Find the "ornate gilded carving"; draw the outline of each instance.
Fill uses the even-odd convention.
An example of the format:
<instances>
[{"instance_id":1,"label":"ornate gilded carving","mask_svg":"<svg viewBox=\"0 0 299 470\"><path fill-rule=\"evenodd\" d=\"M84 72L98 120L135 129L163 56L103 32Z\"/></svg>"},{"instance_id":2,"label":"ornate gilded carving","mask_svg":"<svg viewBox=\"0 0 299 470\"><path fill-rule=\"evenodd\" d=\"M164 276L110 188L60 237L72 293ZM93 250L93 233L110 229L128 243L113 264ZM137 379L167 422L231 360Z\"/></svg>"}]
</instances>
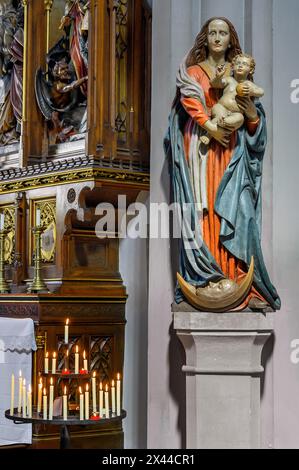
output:
<instances>
[{"instance_id":1,"label":"ornate gilded carving","mask_svg":"<svg viewBox=\"0 0 299 470\"><path fill-rule=\"evenodd\" d=\"M66 183L92 180L93 179L99 180L122 181L125 185L126 183L137 184L147 189L150 182L149 173L135 172L99 169L88 169L56 174L48 176L39 177L4 183L0 184L0 194L4 194L19 191L40 188L38 187L46 186L61 185Z\"/></svg>"},{"instance_id":2,"label":"ornate gilded carving","mask_svg":"<svg viewBox=\"0 0 299 470\"><path fill-rule=\"evenodd\" d=\"M46 342L46 336L44 335L37 335L35 339L36 339L37 350L38 349L44 349Z\"/></svg>"},{"instance_id":3,"label":"ornate gilded carving","mask_svg":"<svg viewBox=\"0 0 299 470\"><path fill-rule=\"evenodd\" d=\"M56 244L56 203L55 199L47 200L35 201L34 208L34 215L36 212L36 208L40 209L41 224L44 228L43 232L41 236L41 252L42 262L47 263L53 263L55 258Z\"/></svg>"},{"instance_id":4,"label":"ornate gilded carving","mask_svg":"<svg viewBox=\"0 0 299 470\"><path fill-rule=\"evenodd\" d=\"M7 264L12 264L14 259L15 251L15 216L14 205L10 205L8 206L2 206L1 208L4 214L4 228L7 234L5 238L4 247L4 262Z\"/></svg>"}]
</instances>

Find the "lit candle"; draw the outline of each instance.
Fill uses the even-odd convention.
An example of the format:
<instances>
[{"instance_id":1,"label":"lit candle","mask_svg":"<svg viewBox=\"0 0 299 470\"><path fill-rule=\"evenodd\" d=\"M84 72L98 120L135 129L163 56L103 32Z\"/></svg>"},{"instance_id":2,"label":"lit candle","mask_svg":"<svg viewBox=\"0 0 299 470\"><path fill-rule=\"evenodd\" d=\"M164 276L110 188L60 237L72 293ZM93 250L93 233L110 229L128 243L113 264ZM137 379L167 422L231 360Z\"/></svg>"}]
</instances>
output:
<instances>
[{"instance_id":1,"label":"lit candle","mask_svg":"<svg viewBox=\"0 0 299 470\"><path fill-rule=\"evenodd\" d=\"M47 351L46 353L44 363L44 372L47 374L49 370L49 360L48 355L49 355Z\"/></svg>"},{"instance_id":2,"label":"lit candle","mask_svg":"<svg viewBox=\"0 0 299 470\"><path fill-rule=\"evenodd\" d=\"M42 378L40 378L40 381L38 385L38 395L37 412L39 413L41 412L42 400L42 391L43 387Z\"/></svg>"},{"instance_id":3,"label":"lit candle","mask_svg":"<svg viewBox=\"0 0 299 470\"><path fill-rule=\"evenodd\" d=\"M94 414L97 410L96 403L96 372L93 372L92 381L92 394L93 408L93 412Z\"/></svg>"},{"instance_id":4,"label":"lit candle","mask_svg":"<svg viewBox=\"0 0 299 470\"><path fill-rule=\"evenodd\" d=\"M28 418L32 418L32 392L30 383L28 387L27 398L27 412Z\"/></svg>"},{"instance_id":5,"label":"lit candle","mask_svg":"<svg viewBox=\"0 0 299 470\"><path fill-rule=\"evenodd\" d=\"M67 420L67 395L66 386L64 387L63 404L63 420Z\"/></svg>"},{"instance_id":6,"label":"lit candle","mask_svg":"<svg viewBox=\"0 0 299 470\"><path fill-rule=\"evenodd\" d=\"M83 356L83 369L87 371L88 371L88 363L86 357L86 353L84 349Z\"/></svg>"},{"instance_id":7,"label":"lit candle","mask_svg":"<svg viewBox=\"0 0 299 470\"><path fill-rule=\"evenodd\" d=\"M23 400L22 398L23 403L23 407L22 409L23 413L23 417L27 418L26 417L26 405L27 401L26 388L26 381L27 380L23 379Z\"/></svg>"},{"instance_id":8,"label":"lit candle","mask_svg":"<svg viewBox=\"0 0 299 470\"><path fill-rule=\"evenodd\" d=\"M53 353L52 364L52 374L55 374L56 372L56 352Z\"/></svg>"},{"instance_id":9,"label":"lit candle","mask_svg":"<svg viewBox=\"0 0 299 470\"><path fill-rule=\"evenodd\" d=\"M79 355L78 346L76 346L75 359L75 374L79 374Z\"/></svg>"},{"instance_id":10,"label":"lit candle","mask_svg":"<svg viewBox=\"0 0 299 470\"><path fill-rule=\"evenodd\" d=\"M44 388L43 395L43 419L46 420L47 420L47 399L46 388Z\"/></svg>"},{"instance_id":11,"label":"lit candle","mask_svg":"<svg viewBox=\"0 0 299 470\"><path fill-rule=\"evenodd\" d=\"M19 374L19 387L18 404L18 413L21 413L22 401L22 372L20 369Z\"/></svg>"},{"instance_id":12,"label":"lit candle","mask_svg":"<svg viewBox=\"0 0 299 470\"><path fill-rule=\"evenodd\" d=\"M64 341L67 345L68 344L69 338L69 317L66 321L66 323L64 329Z\"/></svg>"},{"instance_id":13,"label":"lit candle","mask_svg":"<svg viewBox=\"0 0 299 470\"><path fill-rule=\"evenodd\" d=\"M102 382L100 382L99 397L99 413L100 417L103 417L103 387Z\"/></svg>"},{"instance_id":14,"label":"lit candle","mask_svg":"<svg viewBox=\"0 0 299 470\"><path fill-rule=\"evenodd\" d=\"M115 401L115 384L114 380L112 380L111 391L112 410L112 412L114 415L116 410Z\"/></svg>"},{"instance_id":15,"label":"lit candle","mask_svg":"<svg viewBox=\"0 0 299 470\"><path fill-rule=\"evenodd\" d=\"M110 417L109 408L109 397L108 390L108 386L106 383L105 392L105 417L108 418Z\"/></svg>"},{"instance_id":16,"label":"lit candle","mask_svg":"<svg viewBox=\"0 0 299 470\"><path fill-rule=\"evenodd\" d=\"M13 415L14 413L14 401L15 385L15 381L14 374L12 374L11 379L11 390L10 411L10 415Z\"/></svg>"},{"instance_id":17,"label":"lit candle","mask_svg":"<svg viewBox=\"0 0 299 470\"><path fill-rule=\"evenodd\" d=\"M89 387L87 383L86 387L85 396L85 419L88 420L89 420Z\"/></svg>"},{"instance_id":18,"label":"lit candle","mask_svg":"<svg viewBox=\"0 0 299 470\"><path fill-rule=\"evenodd\" d=\"M39 227L40 225L40 221L41 213L40 209L37 208L36 213L36 226Z\"/></svg>"},{"instance_id":19,"label":"lit candle","mask_svg":"<svg viewBox=\"0 0 299 470\"><path fill-rule=\"evenodd\" d=\"M121 386L120 375L118 372L117 376L116 387L116 412L117 416L120 416L121 414Z\"/></svg>"},{"instance_id":20,"label":"lit candle","mask_svg":"<svg viewBox=\"0 0 299 470\"><path fill-rule=\"evenodd\" d=\"M49 403L49 420L52 420L53 418L53 412L54 394L54 389L53 380L52 376L50 380Z\"/></svg>"},{"instance_id":21,"label":"lit candle","mask_svg":"<svg viewBox=\"0 0 299 470\"><path fill-rule=\"evenodd\" d=\"M4 213L1 213L0 216L0 229L1 231L4 230L5 217Z\"/></svg>"},{"instance_id":22,"label":"lit candle","mask_svg":"<svg viewBox=\"0 0 299 470\"><path fill-rule=\"evenodd\" d=\"M80 420L84 420L84 397L83 395L81 386L79 387L80 397L80 408L79 406L80 414Z\"/></svg>"}]
</instances>

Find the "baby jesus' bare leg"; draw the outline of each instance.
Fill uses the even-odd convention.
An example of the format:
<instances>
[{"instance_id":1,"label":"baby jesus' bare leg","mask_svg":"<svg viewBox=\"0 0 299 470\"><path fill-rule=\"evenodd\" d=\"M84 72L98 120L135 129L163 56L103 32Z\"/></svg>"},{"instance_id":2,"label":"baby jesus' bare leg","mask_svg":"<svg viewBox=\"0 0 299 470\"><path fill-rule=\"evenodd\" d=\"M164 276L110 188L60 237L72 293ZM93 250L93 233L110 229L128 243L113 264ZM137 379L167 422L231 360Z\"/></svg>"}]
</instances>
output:
<instances>
[{"instance_id":1,"label":"baby jesus' bare leg","mask_svg":"<svg viewBox=\"0 0 299 470\"><path fill-rule=\"evenodd\" d=\"M212 117L211 122L216 125L223 127L229 126L232 130L232 132L238 129L243 125L244 121L244 115L240 112L236 112L230 111L226 108L220 103L218 103L212 107ZM201 142L207 146L210 142L211 138L207 135L200 137Z\"/></svg>"},{"instance_id":2,"label":"baby jesus' bare leg","mask_svg":"<svg viewBox=\"0 0 299 470\"><path fill-rule=\"evenodd\" d=\"M212 122L217 122L218 125L223 126L227 125L228 126L233 127L233 131L238 129L243 125L244 121L244 117L242 113L240 112L229 111L229 110L225 108L222 104L218 103L212 107Z\"/></svg>"}]
</instances>

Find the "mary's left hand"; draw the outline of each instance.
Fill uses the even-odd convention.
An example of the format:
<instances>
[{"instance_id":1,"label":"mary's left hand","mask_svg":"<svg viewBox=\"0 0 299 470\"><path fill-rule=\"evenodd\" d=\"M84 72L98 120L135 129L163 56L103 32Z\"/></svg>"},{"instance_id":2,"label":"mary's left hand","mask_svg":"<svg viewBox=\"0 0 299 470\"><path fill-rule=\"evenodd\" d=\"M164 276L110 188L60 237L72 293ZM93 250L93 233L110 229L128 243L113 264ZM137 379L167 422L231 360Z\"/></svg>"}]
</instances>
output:
<instances>
[{"instance_id":1,"label":"mary's left hand","mask_svg":"<svg viewBox=\"0 0 299 470\"><path fill-rule=\"evenodd\" d=\"M246 97L236 96L236 100L240 109L250 121L254 121L257 120L258 116L256 107L253 101L248 97Z\"/></svg>"}]
</instances>

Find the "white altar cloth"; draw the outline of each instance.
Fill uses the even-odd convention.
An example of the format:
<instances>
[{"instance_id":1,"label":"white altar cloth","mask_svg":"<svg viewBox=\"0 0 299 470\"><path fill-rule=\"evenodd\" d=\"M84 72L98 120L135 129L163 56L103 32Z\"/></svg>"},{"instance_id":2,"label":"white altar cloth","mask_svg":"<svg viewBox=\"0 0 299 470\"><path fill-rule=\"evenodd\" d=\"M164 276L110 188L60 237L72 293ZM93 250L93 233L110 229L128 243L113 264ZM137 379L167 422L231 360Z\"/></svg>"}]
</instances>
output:
<instances>
[{"instance_id":1,"label":"white altar cloth","mask_svg":"<svg viewBox=\"0 0 299 470\"><path fill-rule=\"evenodd\" d=\"M16 444L30 444L32 441L32 424L15 424L11 421L5 418L4 414L5 410L10 408L11 375L14 374L15 378L15 407L17 407L18 399L18 385L19 371L22 370L22 377L26 379L27 386L31 383L32 365L32 350L36 350L34 330L34 324L32 319L22 319L0 318L0 446Z\"/></svg>"}]
</instances>

